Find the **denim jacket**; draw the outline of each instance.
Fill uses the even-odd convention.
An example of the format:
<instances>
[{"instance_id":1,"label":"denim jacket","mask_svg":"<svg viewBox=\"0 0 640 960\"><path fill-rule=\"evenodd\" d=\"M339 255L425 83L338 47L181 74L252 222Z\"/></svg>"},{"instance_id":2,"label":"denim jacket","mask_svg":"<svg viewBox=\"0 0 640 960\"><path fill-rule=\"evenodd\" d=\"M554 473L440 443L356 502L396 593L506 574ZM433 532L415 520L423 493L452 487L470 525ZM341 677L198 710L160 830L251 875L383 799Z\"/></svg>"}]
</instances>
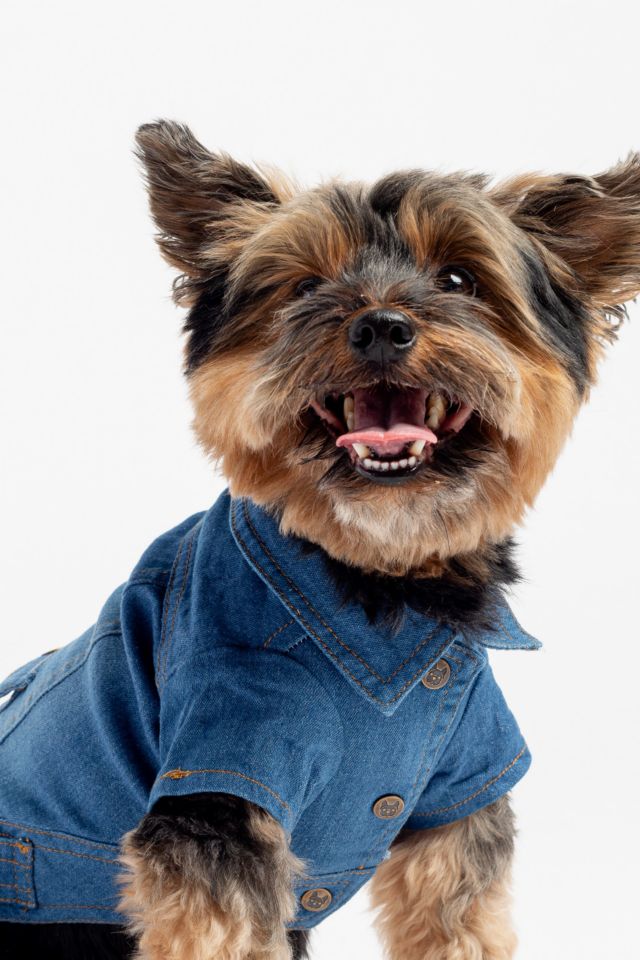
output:
<instances>
[{"instance_id":1,"label":"denim jacket","mask_svg":"<svg viewBox=\"0 0 640 960\"><path fill-rule=\"evenodd\" d=\"M540 645L520 628L506 604L497 611L494 631L462 632L409 610L399 633L368 622L360 605L339 602L321 550L305 551L301 540L281 534L277 520L262 508L224 492L208 512L191 517L152 543L126 582L109 597L94 626L69 645L27 663L0 685L0 840L0 918L26 922L69 921L123 922L118 911L119 841L162 796L211 791L238 795L265 808L291 836L292 849L307 865L296 887L298 910L292 927L311 927L345 902L372 874L401 828L428 829L467 816L507 792L529 768L529 751L495 681L487 659L487 647L533 649Z\"/></svg>"}]
</instances>

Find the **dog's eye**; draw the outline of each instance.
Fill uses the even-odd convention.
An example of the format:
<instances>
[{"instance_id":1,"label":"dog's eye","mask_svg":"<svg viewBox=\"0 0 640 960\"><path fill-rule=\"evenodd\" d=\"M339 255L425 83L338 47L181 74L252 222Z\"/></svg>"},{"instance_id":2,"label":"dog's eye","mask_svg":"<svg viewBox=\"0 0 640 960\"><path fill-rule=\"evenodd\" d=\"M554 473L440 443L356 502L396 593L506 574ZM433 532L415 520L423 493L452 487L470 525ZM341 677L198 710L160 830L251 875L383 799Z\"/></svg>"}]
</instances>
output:
<instances>
[{"instance_id":1,"label":"dog's eye","mask_svg":"<svg viewBox=\"0 0 640 960\"><path fill-rule=\"evenodd\" d=\"M308 277L298 283L295 289L295 296L303 298L311 296L322 282L322 278L318 277Z\"/></svg>"},{"instance_id":2,"label":"dog's eye","mask_svg":"<svg viewBox=\"0 0 640 960\"><path fill-rule=\"evenodd\" d=\"M436 276L436 282L440 290L447 292L456 292L466 294L472 296L476 294L477 287L475 278L469 271L461 267L449 265L441 269Z\"/></svg>"}]
</instances>

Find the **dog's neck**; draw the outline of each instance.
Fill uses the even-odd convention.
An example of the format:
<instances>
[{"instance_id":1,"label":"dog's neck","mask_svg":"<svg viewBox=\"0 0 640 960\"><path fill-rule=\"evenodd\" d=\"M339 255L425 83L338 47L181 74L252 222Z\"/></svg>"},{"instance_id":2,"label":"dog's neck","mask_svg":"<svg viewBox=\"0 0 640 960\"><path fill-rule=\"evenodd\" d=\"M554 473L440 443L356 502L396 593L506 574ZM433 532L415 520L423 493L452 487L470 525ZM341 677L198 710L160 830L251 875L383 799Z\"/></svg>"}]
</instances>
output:
<instances>
[{"instance_id":1,"label":"dog's neck","mask_svg":"<svg viewBox=\"0 0 640 960\"><path fill-rule=\"evenodd\" d=\"M513 557L514 544L511 538L472 554L464 555L433 563L430 571L397 576L362 569L335 559L322 550L325 565L341 601L361 604L371 624L383 623L396 629L400 628L407 608L457 627L490 628L493 608L502 588L519 581L519 573ZM305 540L304 550L308 552L319 551L319 547Z\"/></svg>"}]
</instances>

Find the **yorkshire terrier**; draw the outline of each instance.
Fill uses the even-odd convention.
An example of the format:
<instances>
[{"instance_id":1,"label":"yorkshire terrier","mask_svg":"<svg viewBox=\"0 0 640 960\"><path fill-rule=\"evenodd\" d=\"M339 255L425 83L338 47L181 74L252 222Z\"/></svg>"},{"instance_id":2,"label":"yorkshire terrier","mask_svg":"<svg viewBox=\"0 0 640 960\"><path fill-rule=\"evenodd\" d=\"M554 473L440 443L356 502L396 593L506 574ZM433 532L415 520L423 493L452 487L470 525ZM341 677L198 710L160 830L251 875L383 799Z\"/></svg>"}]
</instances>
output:
<instances>
[{"instance_id":1,"label":"yorkshire terrier","mask_svg":"<svg viewBox=\"0 0 640 960\"><path fill-rule=\"evenodd\" d=\"M640 287L640 154L596 176L525 174L495 185L484 175L411 170L388 175L373 184L335 182L302 191L282 176L207 151L183 125L165 121L142 126L136 135L162 254L178 272L174 300L187 309L185 367L195 412L194 429L207 455L220 464L230 487L213 506L156 540L83 637L18 669L0 688L8 697L0 713L0 952L6 957L138 957L147 960L297 960L308 956L308 930L369 880L378 929L391 960L508 960L517 942L509 918L509 879L515 832L508 792L529 766L528 750L491 674L486 647L536 648L505 605L502 591L517 579L511 536L546 479L596 378L597 363Z\"/></svg>"}]
</instances>

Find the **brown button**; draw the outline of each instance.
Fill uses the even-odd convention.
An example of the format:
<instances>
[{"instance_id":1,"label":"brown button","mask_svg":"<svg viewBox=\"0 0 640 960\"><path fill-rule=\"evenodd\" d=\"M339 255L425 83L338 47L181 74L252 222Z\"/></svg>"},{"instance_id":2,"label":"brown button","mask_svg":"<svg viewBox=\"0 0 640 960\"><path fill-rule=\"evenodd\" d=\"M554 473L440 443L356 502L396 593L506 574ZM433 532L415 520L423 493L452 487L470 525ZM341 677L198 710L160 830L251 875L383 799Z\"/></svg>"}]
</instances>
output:
<instances>
[{"instance_id":1,"label":"brown button","mask_svg":"<svg viewBox=\"0 0 640 960\"><path fill-rule=\"evenodd\" d=\"M433 690L438 690L445 686L449 679L451 672L451 668L446 660L440 659L424 676L421 682L427 688Z\"/></svg>"},{"instance_id":2,"label":"brown button","mask_svg":"<svg viewBox=\"0 0 640 960\"><path fill-rule=\"evenodd\" d=\"M301 903L304 909L308 911L315 912L325 911L331 903L333 898L331 892L325 888L316 888L306 891L301 897Z\"/></svg>"},{"instance_id":3,"label":"brown button","mask_svg":"<svg viewBox=\"0 0 640 960\"><path fill-rule=\"evenodd\" d=\"M378 799L373 806L373 811L376 816L381 819L392 819L398 817L404 810L405 805L403 800L400 796L394 795L387 795Z\"/></svg>"}]
</instances>

